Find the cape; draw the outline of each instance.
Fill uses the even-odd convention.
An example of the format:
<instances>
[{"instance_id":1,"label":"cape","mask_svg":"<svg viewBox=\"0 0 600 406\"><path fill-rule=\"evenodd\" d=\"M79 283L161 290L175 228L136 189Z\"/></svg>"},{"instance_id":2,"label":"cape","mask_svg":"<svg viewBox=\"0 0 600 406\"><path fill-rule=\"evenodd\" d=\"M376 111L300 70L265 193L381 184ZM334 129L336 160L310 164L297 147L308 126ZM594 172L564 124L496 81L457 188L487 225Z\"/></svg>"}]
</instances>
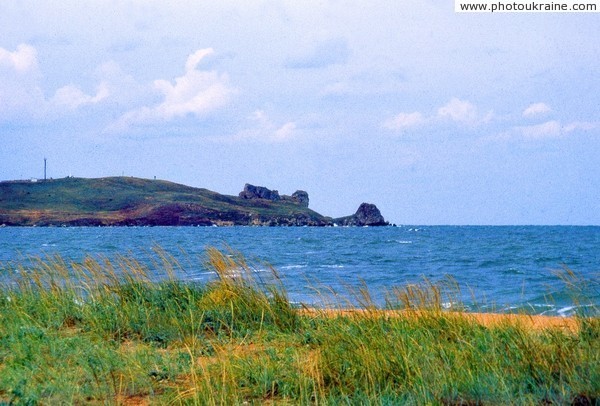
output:
<instances>
[{"instance_id":1,"label":"cape","mask_svg":"<svg viewBox=\"0 0 600 406\"><path fill-rule=\"evenodd\" d=\"M288 196L261 186L246 184L238 196L223 195L206 189L192 187L162 180L154 180L129 177L82 178L69 177L61 179L5 181L0 182L0 226L231 226L236 225L269 226L371 226L389 225L374 204L362 203L355 214L337 219L322 215L308 208L309 197L307 192L299 190Z\"/></svg>"}]
</instances>

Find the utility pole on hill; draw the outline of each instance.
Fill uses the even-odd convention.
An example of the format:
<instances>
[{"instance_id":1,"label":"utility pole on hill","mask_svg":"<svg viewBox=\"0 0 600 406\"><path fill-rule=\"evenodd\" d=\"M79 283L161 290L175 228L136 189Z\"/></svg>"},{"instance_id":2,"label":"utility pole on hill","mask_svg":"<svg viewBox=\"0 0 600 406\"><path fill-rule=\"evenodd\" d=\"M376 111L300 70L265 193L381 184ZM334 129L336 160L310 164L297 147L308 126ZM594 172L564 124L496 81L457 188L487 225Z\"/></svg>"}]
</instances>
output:
<instances>
[{"instance_id":1,"label":"utility pole on hill","mask_svg":"<svg viewBox=\"0 0 600 406\"><path fill-rule=\"evenodd\" d=\"M46 172L47 164L47 160L44 156L44 181L46 181Z\"/></svg>"}]
</instances>

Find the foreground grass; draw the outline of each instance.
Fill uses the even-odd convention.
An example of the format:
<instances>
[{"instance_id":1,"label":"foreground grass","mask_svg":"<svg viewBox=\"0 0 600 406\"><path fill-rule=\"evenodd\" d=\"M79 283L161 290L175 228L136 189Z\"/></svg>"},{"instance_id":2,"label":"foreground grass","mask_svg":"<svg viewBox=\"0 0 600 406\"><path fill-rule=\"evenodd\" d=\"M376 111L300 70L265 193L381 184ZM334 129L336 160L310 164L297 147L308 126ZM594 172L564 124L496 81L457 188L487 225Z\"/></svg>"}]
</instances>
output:
<instances>
[{"instance_id":1,"label":"foreground grass","mask_svg":"<svg viewBox=\"0 0 600 406\"><path fill-rule=\"evenodd\" d=\"M164 283L151 283L143 266L127 256L112 261L88 258L80 264L67 263L60 258L37 260L32 267L17 267L17 284L6 284L0 291L0 402L11 404L309 404L433 404L456 405L497 404L598 404L600 395L600 321L596 318L579 318L577 331L554 328L533 330L513 321L485 327L469 318L441 311L434 303L439 295L434 286L415 291L415 287L396 290L409 309L402 317L387 317L365 301L365 312L328 315L293 308L280 284L265 286L252 277L252 268L241 256L208 248L207 263L220 278L205 285L186 284L167 277ZM167 275L180 265L162 251L157 257ZM416 298L425 298L415 310Z\"/></svg>"}]
</instances>

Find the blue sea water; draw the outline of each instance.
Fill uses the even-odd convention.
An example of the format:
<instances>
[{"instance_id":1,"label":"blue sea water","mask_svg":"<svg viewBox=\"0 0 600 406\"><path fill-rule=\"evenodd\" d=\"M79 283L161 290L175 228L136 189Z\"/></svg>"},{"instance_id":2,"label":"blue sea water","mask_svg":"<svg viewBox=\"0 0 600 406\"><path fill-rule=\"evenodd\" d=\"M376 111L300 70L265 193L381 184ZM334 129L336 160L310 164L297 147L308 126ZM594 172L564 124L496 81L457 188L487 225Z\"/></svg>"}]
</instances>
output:
<instances>
[{"instance_id":1,"label":"blue sea water","mask_svg":"<svg viewBox=\"0 0 600 406\"><path fill-rule=\"evenodd\" d=\"M450 299L446 306L456 306L458 301L469 310L486 311L523 311L535 314L571 315L580 310L598 312L600 304L600 227L536 226L404 226L376 228L349 228L175 227L75 228L0 228L0 276L3 281L16 263L23 263L27 258L59 254L66 259L79 262L87 255L110 258L119 255L130 255L147 264L157 278L165 276L153 261L153 247L160 247L179 260L183 269L177 273L177 278L202 282L215 277L203 264L206 247L229 248L240 252L254 264L259 276L269 277L268 264L274 267L281 276L291 300L312 305L340 305L357 302L356 290L366 286L373 301L382 306L391 299L394 288L423 282L440 283L451 277L459 286L460 294ZM565 283L554 271L572 270L579 280L573 284Z\"/></svg>"}]
</instances>

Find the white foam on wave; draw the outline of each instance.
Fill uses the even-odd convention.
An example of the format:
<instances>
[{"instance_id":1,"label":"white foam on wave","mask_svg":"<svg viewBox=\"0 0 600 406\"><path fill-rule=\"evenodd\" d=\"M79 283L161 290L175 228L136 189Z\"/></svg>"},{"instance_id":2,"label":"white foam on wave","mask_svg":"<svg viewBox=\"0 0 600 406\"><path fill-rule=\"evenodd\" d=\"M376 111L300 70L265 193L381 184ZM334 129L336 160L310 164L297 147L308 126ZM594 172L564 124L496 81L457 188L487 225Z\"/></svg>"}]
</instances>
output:
<instances>
[{"instance_id":1,"label":"white foam on wave","mask_svg":"<svg viewBox=\"0 0 600 406\"><path fill-rule=\"evenodd\" d=\"M185 280L190 281L206 281L206 278L204 277L195 276L193 277L189 277Z\"/></svg>"},{"instance_id":2,"label":"white foam on wave","mask_svg":"<svg viewBox=\"0 0 600 406\"><path fill-rule=\"evenodd\" d=\"M288 265L286 266L282 266L278 268L281 270L298 269L308 268L307 267L307 265Z\"/></svg>"},{"instance_id":3,"label":"white foam on wave","mask_svg":"<svg viewBox=\"0 0 600 406\"><path fill-rule=\"evenodd\" d=\"M557 310L557 314L562 317L567 317L571 316L575 314L575 312L574 310L578 307L576 306L567 306Z\"/></svg>"},{"instance_id":4,"label":"white foam on wave","mask_svg":"<svg viewBox=\"0 0 600 406\"><path fill-rule=\"evenodd\" d=\"M202 275L216 275L216 272L214 271L208 271L204 272L195 272L194 274L195 276Z\"/></svg>"},{"instance_id":5,"label":"white foam on wave","mask_svg":"<svg viewBox=\"0 0 600 406\"><path fill-rule=\"evenodd\" d=\"M256 268L249 270L242 268L233 268L226 271L224 277L233 279L243 277L249 274L254 274L271 272L271 269L265 268ZM194 281L205 281L209 277L218 277L218 273L215 271L206 271L202 272L195 272L184 279Z\"/></svg>"},{"instance_id":6,"label":"white foam on wave","mask_svg":"<svg viewBox=\"0 0 600 406\"><path fill-rule=\"evenodd\" d=\"M389 243L406 244L411 244L414 242L411 240L403 240L393 239L389 239L384 242Z\"/></svg>"}]
</instances>

